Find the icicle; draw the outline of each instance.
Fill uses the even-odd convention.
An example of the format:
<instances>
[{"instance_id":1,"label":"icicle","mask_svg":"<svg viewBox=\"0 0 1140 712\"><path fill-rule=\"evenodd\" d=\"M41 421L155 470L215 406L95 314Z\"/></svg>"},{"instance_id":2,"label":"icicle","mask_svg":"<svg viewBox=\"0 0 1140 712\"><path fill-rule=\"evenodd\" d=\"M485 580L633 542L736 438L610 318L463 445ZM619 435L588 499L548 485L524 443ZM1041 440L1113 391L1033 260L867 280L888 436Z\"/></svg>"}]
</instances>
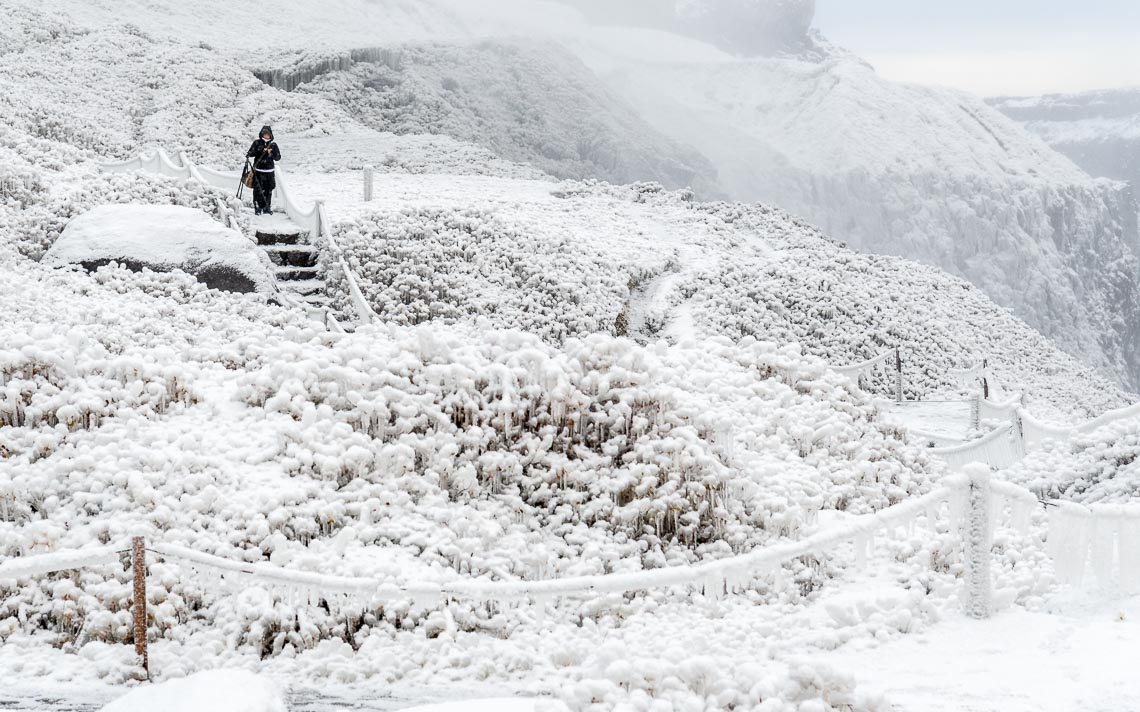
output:
<instances>
[{"instance_id":1,"label":"icicle","mask_svg":"<svg viewBox=\"0 0 1140 712\"><path fill-rule=\"evenodd\" d=\"M991 541L993 532L1001 518L1005 508L1005 502L1003 498L999 496L994 496L990 498L989 511L989 519L991 531L990 533Z\"/></svg>"},{"instance_id":2,"label":"icicle","mask_svg":"<svg viewBox=\"0 0 1140 712\"><path fill-rule=\"evenodd\" d=\"M855 560L855 566L857 571L862 571L866 569L867 563L867 538L865 534L857 534L853 541Z\"/></svg>"},{"instance_id":3,"label":"icicle","mask_svg":"<svg viewBox=\"0 0 1140 712\"><path fill-rule=\"evenodd\" d=\"M723 575L719 573L711 573L704 576L703 591L705 597L720 601L723 597L725 583Z\"/></svg>"},{"instance_id":4,"label":"icicle","mask_svg":"<svg viewBox=\"0 0 1140 712\"><path fill-rule=\"evenodd\" d=\"M1016 500L1011 503L1011 524L1016 531L1022 535L1028 535L1030 529L1031 517L1033 505L1027 501L1021 500Z\"/></svg>"},{"instance_id":5,"label":"icicle","mask_svg":"<svg viewBox=\"0 0 1140 712\"><path fill-rule=\"evenodd\" d=\"M534 594L534 609L535 613L534 618L536 627L540 630L545 630L547 618L547 607L551 600L551 596L544 594Z\"/></svg>"},{"instance_id":6,"label":"icicle","mask_svg":"<svg viewBox=\"0 0 1140 712\"><path fill-rule=\"evenodd\" d=\"M1091 547L1090 556L1092 567L1100 586L1107 587L1111 584L1115 550L1115 542L1117 531L1117 521L1113 518L1101 516L1093 519L1091 530L1090 543Z\"/></svg>"},{"instance_id":7,"label":"icicle","mask_svg":"<svg viewBox=\"0 0 1140 712\"><path fill-rule=\"evenodd\" d=\"M930 529L936 530L942 503L931 503L926 506L926 514L927 524Z\"/></svg>"},{"instance_id":8,"label":"icicle","mask_svg":"<svg viewBox=\"0 0 1140 712\"><path fill-rule=\"evenodd\" d=\"M1120 584L1122 590L1126 593L1131 594L1140 593L1140 520L1129 518L1120 521L1119 538Z\"/></svg>"},{"instance_id":9,"label":"icicle","mask_svg":"<svg viewBox=\"0 0 1140 712\"><path fill-rule=\"evenodd\" d=\"M952 537L957 538L961 538L962 527L968 508L968 490L964 490L954 493L949 500L950 510L950 529Z\"/></svg>"},{"instance_id":10,"label":"icicle","mask_svg":"<svg viewBox=\"0 0 1140 712\"><path fill-rule=\"evenodd\" d=\"M1054 560L1059 580L1063 583L1079 586L1083 580L1084 570L1088 559L1089 539L1088 519L1063 508L1055 508L1050 515L1048 540L1049 552Z\"/></svg>"}]
</instances>

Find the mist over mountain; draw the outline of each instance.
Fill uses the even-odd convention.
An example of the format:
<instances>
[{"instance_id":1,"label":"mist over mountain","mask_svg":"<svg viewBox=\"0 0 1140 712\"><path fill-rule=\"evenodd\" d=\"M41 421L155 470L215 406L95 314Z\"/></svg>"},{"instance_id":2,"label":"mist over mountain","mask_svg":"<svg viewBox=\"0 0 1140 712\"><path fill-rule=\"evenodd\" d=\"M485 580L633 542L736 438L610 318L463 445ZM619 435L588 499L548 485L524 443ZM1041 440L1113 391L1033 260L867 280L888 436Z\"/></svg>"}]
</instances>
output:
<instances>
[{"instance_id":1,"label":"mist over mountain","mask_svg":"<svg viewBox=\"0 0 1140 712\"><path fill-rule=\"evenodd\" d=\"M633 0L617 3L601 0L560 0L583 11L588 20L596 24L615 24L667 30L706 41L724 50L744 56L765 56L800 52L812 44L809 34L815 12L815 0Z\"/></svg>"},{"instance_id":2,"label":"mist over mountain","mask_svg":"<svg viewBox=\"0 0 1140 712\"><path fill-rule=\"evenodd\" d=\"M1071 94L1059 94L1036 97L1001 97L989 99L989 103L1004 114L1017 121L1058 151L1067 156L1092 175L1128 182L1136 189L1140 184L1140 87Z\"/></svg>"}]
</instances>

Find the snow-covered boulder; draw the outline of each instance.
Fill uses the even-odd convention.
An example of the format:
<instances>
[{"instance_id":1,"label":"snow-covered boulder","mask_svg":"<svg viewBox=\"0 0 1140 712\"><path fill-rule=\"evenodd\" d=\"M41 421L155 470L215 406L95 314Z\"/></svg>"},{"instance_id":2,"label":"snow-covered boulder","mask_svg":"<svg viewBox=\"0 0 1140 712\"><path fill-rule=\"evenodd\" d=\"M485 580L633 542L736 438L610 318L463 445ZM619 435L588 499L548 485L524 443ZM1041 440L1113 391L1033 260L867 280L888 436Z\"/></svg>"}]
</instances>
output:
<instances>
[{"instance_id":1,"label":"snow-covered boulder","mask_svg":"<svg viewBox=\"0 0 1140 712\"><path fill-rule=\"evenodd\" d=\"M237 232L224 226L198 210L175 206L141 205L105 205L93 209L72 220L44 258L44 263L53 265L80 264L90 271L114 262L137 270L147 268L157 271L184 270L211 288L242 293L276 291L272 268L263 252Z\"/></svg>"},{"instance_id":2,"label":"snow-covered boulder","mask_svg":"<svg viewBox=\"0 0 1140 712\"><path fill-rule=\"evenodd\" d=\"M199 712L206 710L213 712L286 712L286 704L275 684L266 678L248 672L232 670L216 670L197 674L156 685L140 687L102 708L101 712Z\"/></svg>"}]
</instances>

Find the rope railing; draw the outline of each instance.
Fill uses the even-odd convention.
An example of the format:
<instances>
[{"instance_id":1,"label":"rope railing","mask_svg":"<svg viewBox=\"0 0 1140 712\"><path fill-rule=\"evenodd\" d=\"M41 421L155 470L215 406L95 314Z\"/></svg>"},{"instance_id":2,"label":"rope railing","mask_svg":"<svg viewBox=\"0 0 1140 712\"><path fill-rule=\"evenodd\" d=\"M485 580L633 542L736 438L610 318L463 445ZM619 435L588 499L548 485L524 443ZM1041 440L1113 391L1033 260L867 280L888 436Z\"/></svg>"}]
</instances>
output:
<instances>
[{"instance_id":1,"label":"rope railing","mask_svg":"<svg viewBox=\"0 0 1140 712\"><path fill-rule=\"evenodd\" d=\"M1090 564L1102 584L1114 581L1125 591L1140 591L1140 505L1096 505L1089 507L1069 502L1040 502L1034 493L1013 483L993 481L988 467L973 465L962 474L946 477L934 491L796 541L784 542L733 557L688 565L634 572L531 581L466 579L398 584L378 579L340 576L283 568L266 563L253 563L207 554L180 545L159 543L147 548L142 538L135 537L130 547L104 546L13 558L0 563L0 581L22 580L59 572L122 564L128 550L136 584L131 608L135 621L135 644L141 666L149 673L146 643L146 552L188 568L193 576L213 576L211 591L240 590L250 585L271 589L300 603L363 606L410 600L425 606L436 606L451 600L494 602L534 601L540 612L558 599L588 595L616 595L684 587L714 598L748 589L758 576L773 575L779 583L784 564L807 555L826 555L848 541L853 545L856 567L865 564L873 537L880 531L910 526L923 514L933 523L948 504L953 531L962 538L966 561L965 606L969 615L983 619L992 613L992 551L995 520L1007 512L1009 525L1027 532L1034 506L1049 506L1047 548L1061 583L1080 585Z\"/></svg>"},{"instance_id":2,"label":"rope railing","mask_svg":"<svg viewBox=\"0 0 1140 712\"><path fill-rule=\"evenodd\" d=\"M1004 403L999 403L978 399L978 406L982 419L1010 421L1010 425L993 432L982 438L953 448L935 449L935 453L944 457L952 466L959 467L970 462L984 462L996 468L1010 467L1031 452L1037 451L1050 441L1066 446L1078 435L1092 433L1100 429L1125 420L1140 418L1140 403L1107 412L1096 418L1074 425L1061 425L1038 420L1022 403L1022 398L1018 396ZM1009 442L998 436L997 433L1006 433Z\"/></svg>"},{"instance_id":3,"label":"rope railing","mask_svg":"<svg viewBox=\"0 0 1140 712\"><path fill-rule=\"evenodd\" d=\"M347 256L335 240L331 229L331 225L326 216L324 202L317 202L317 208L321 230L321 238L328 246L335 258L347 285L350 299L362 324L379 323L380 320L365 298L357 280L348 263Z\"/></svg>"},{"instance_id":4,"label":"rope railing","mask_svg":"<svg viewBox=\"0 0 1140 712\"><path fill-rule=\"evenodd\" d=\"M955 446L931 449L932 453L938 455L952 467L958 469L975 462L984 462L989 465L1001 469L1008 468L1025 457L1024 443L1015 425L1010 425L991 432L979 439Z\"/></svg>"},{"instance_id":5,"label":"rope railing","mask_svg":"<svg viewBox=\"0 0 1140 712\"><path fill-rule=\"evenodd\" d=\"M901 352L897 347L881 353L862 363L839 367L832 367L835 371L849 378L861 387L864 377L873 377L876 369L882 369L885 376L889 370L887 364L893 359L895 367L895 400L900 403L904 401L904 394Z\"/></svg>"},{"instance_id":6,"label":"rope railing","mask_svg":"<svg viewBox=\"0 0 1140 712\"><path fill-rule=\"evenodd\" d=\"M875 513L861 516L843 526L811 536L799 541L782 543L737 556L690 565L623 573L532 581L495 581L472 579L448 582L423 582L395 585L374 580L327 576L283 570L266 564L241 564L180 547L158 546L156 552L169 558L234 574L253 581L290 588L308 588L317 592L360 597L379 602L410 598L438 600L442 598L479 601L538 600L596 594L624 594L682 586L694 587L707 593L740 590L756 576L775 572L783 564L806 555L824 555L843 543L864 541L878 531L904 526L926 512L950 500L966 481L959 476L928 494Z\"/></svg>"},{"instance_id":7,"label":"rope railing","mask_svg":"<svg viewBox=\"0 0 1140 712\"><path fill-rule=\"evenodd\" d=\"M868 375L873 375L875 368L888 362L891 358L895 356L895 351L891 349L861 363L847 366L841 366L833 367L833 370L854 380L861 376Z\"/></svg>"},{"instance_id":8,"label":"rope railing","mask_svg":"<svg viewBox=\"0 0 1140 712\"><path fill-rule=\"evenodd\" d=\"M380 602L401 599L449 598L458 600L493 601L536 599L594 594L623 594L681 586L694 586L703 591L740 589L759 574L774 573L780 565L806 555L827 553L847 541L862 546L878 531L905 526L922 515L936 512L943 503L951 502L967 483L966 477L958 475L945 478L936 490L874 513L861 515L843 525L797 541L781 543L741 555L689 565L634 572L531 581L496 581L476 579L436 582L415 582L399 585L371 578L356 578L285 569L266 563L250 563L207 554L179 545L155 543L148 550L163 558L253 582L294 590L303 589L316 594L345 595ZM116 563L129 547L105 546L65 552L19 557L0 563L0 580L25 578L76 569L96 567Z\"/></svg>"}]
</instances>

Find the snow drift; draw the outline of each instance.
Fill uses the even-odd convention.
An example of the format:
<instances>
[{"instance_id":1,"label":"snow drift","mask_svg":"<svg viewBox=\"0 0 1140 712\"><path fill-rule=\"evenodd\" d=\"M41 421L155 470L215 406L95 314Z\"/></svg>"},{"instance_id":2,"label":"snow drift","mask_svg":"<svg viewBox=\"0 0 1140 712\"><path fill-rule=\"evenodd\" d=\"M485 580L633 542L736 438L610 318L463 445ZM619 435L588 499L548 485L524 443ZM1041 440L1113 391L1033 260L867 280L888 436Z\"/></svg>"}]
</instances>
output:
<instances>
[{"instance_id":1,"label":"snow drift","mask_svg":"<svg viewBox=\"0 0 1140 712\"><path fill-rule=\"evenodd\" d=\"M201 712L206 709L215 712L286 712L287 706L276 685L266 678L246 672L234 670L216 670L137 689L103 707L99 712L153 712L158 709L167 712Z\"/></svg>"}]
</instances>

